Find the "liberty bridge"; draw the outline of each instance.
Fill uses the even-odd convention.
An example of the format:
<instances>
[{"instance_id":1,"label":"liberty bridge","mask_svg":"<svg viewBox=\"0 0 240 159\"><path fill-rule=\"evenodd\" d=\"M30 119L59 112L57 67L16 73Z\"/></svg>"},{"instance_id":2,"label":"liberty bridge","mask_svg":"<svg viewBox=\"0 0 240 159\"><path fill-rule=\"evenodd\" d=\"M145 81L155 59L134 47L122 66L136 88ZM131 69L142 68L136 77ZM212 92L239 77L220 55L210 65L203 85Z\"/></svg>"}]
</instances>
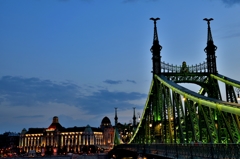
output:
<instances>
[{"instance_id":1,"label":"liberty bridge","mask_svg":"<svg viewBox=\"0 0 240 159\"><path fill-rule=\"evenodd\" d=\"M166 63L161 61L161 51L162 47L159 43L157 28L157 22L161 18L150 18L154 23L154 29L153 44L150 50L152 54L152 80L144 109L139 123L133 135L128 144L119 144L117 129L115 135L115 146L112 152L116 158L124 157L122 152L127 151L129 155L132 152L138 155L147 156L147 158L213 158L240 158L239 146L240 140L240 105L238 103L240 88L240 82L220 74L217 69L216 58L216 53L217 47L214 43L211 31L210 22L214 19L202 19L207 22L207 45L204 50L206 54L206 60L202 63L190 66L185 61L179 66ZM180 83L190 83L200 86L198 93L181 86ZM220 92L219 81L225 84L224 92ZM227 94L224 101L221 94Z\"/></svg>"}]
</instances>

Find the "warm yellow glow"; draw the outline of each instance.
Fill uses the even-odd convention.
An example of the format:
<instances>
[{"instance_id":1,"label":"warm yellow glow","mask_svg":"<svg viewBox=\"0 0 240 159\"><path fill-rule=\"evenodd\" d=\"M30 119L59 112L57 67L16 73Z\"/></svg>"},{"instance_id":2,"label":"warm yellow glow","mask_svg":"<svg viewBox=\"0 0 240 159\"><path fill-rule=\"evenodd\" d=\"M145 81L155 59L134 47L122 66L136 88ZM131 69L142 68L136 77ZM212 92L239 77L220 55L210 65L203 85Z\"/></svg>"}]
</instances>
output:
<instances>
[{"instance_id":1,"label":"warm yellow glow","mask_svg":"<svg viewBox=\"0 0 240 159\"><path fill-rule=\"evenodd\" d=\"M49 128L51 129L46 129L46 131L54 131L56 129L53 128Z\"/></svg>"},{"instance_id":2,"label":"warm yellow glow","mask_svg":"<svg viewBox=\"0 0 240 159\"><path fill-rule=\"evenodd\" d=\"M152 127L152 124L150 122L149 127Z\"/></svg>"}]
</instances>

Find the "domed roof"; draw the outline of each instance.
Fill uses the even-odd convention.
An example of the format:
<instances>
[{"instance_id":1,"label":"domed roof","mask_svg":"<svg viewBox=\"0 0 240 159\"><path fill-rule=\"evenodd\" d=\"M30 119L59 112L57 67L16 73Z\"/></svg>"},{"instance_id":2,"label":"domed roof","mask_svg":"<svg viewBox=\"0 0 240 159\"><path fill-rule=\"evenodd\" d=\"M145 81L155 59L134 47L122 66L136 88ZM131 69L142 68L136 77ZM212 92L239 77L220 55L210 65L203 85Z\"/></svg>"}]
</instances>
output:
<instances>
[{"instance_id":1,"label":"domed roof","mask_svg":"<svg viewBox=\"0 0 240 159\"><path fill-rule=\"evenodd\" d=\"M86 133L92 133L92 130L90 126L88 125L87 125L84 131Z\"/></svg>"},{"instance_id":2,"label":"domed roof","mask_svg":"<svg viewBox=\"0 0 240 159\"><path fill-rule=\"evenodd\" d=\"M53 130L58 129L59 130L63 128L61 124L60 124L57 116L54 116L51 124L47 129L49 129Z\"/></svg>"},{"instance_id":3,"label":"domed roof","mask_svg":"<svg viewBox=\"0 0 240 159\"><path fill-rule=\"evenodd\" d=\"M101 124L104 125L111 125L111 121L110 120L106 115L102 120Z\"/></svg>"},{"instance_id":4,"label":"domed roof","mask_svg":"<svg viewBox=\"0 0 240 159\"><path fill-rule=\"evenodd\" d=\"M25 129L26 128L22 129L21 134L24 134L28 131Z\"/></svg>"}]
</instances>

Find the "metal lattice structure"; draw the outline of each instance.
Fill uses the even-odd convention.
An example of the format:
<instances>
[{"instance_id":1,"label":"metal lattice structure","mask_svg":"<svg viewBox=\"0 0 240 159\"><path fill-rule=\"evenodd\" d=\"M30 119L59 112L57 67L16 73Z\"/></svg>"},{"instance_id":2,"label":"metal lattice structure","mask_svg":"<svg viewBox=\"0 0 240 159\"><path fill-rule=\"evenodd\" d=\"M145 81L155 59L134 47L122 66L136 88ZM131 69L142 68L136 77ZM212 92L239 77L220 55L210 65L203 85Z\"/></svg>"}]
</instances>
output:
<instances>
[{"instance_id":1,"label":"metal lattice structure","mask_svg":"<svg viewBox=\"0 0 240 159\"><path fill-rule=\"evenodd\" d=\"M208 27L207 36L207 45L204 50L207 56L206 61L197 65L189 66L184 61L181 66L173 65L162 62L160 54L162 47L159 43L157 31L156 22L161 18L149 18L154 21L154 29L153 44L151 48L153 67L153 76L147 100L138 126L130 142L142 144L151 143L190 143L195 141L203 143L240 143L240 105L237 100L239 96L240 82L229 78L218 73L216 65L216 59L215 52L218 48L214 45L210 25L212 18L208 19L204 19L207 23ZM200 86L199 92L197 93L179 85L179 83L191 83ZM219 82L225 83L225 93L221 92L219 86ZM221 94L226 94L226 100L223 102Z\"/></svg>"}]
</instances>

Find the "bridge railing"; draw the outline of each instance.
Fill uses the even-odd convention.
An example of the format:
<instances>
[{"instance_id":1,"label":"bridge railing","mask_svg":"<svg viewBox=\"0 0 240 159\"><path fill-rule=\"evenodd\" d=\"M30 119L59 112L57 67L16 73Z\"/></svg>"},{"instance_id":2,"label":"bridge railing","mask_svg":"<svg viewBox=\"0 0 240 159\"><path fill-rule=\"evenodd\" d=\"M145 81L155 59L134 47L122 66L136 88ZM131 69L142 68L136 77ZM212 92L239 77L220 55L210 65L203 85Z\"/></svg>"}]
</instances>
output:
<instances>
[{"instance_id":1,"label":"bridge railing","mask_svg":"<svg viewBox=\"0 0 240 159\"><path fill-rule=\"evenodd\" d=\"M151 154L155 155L164 156L175 158L187 158L185 159L192 158L190 159L198 158L205 159L209 158L216 159L224 159L228 158L235 159L239 159L240 157L240 144L124 144L114 147L120 149L125 149L138 152L140 154Z\"/></svg>"},{"instance_id":2,"label":"bridge railing","mask_svg":"<svg viewBox=\"0 0 240 159\"><path fill-rule=\"evenodd\" d=\"M164 73L181 73L182 71L186 71L192 73L201 73L199 72L203 73L207 72L207 62L203 61L205 62L199 64L188 66L190 65L186 65L186 70L182 70L184 69L184 67L180 65L180 66L167 63L163 62L161 62L161 69L163 70L160 70Z\"/></svg>"}]
</instances>

